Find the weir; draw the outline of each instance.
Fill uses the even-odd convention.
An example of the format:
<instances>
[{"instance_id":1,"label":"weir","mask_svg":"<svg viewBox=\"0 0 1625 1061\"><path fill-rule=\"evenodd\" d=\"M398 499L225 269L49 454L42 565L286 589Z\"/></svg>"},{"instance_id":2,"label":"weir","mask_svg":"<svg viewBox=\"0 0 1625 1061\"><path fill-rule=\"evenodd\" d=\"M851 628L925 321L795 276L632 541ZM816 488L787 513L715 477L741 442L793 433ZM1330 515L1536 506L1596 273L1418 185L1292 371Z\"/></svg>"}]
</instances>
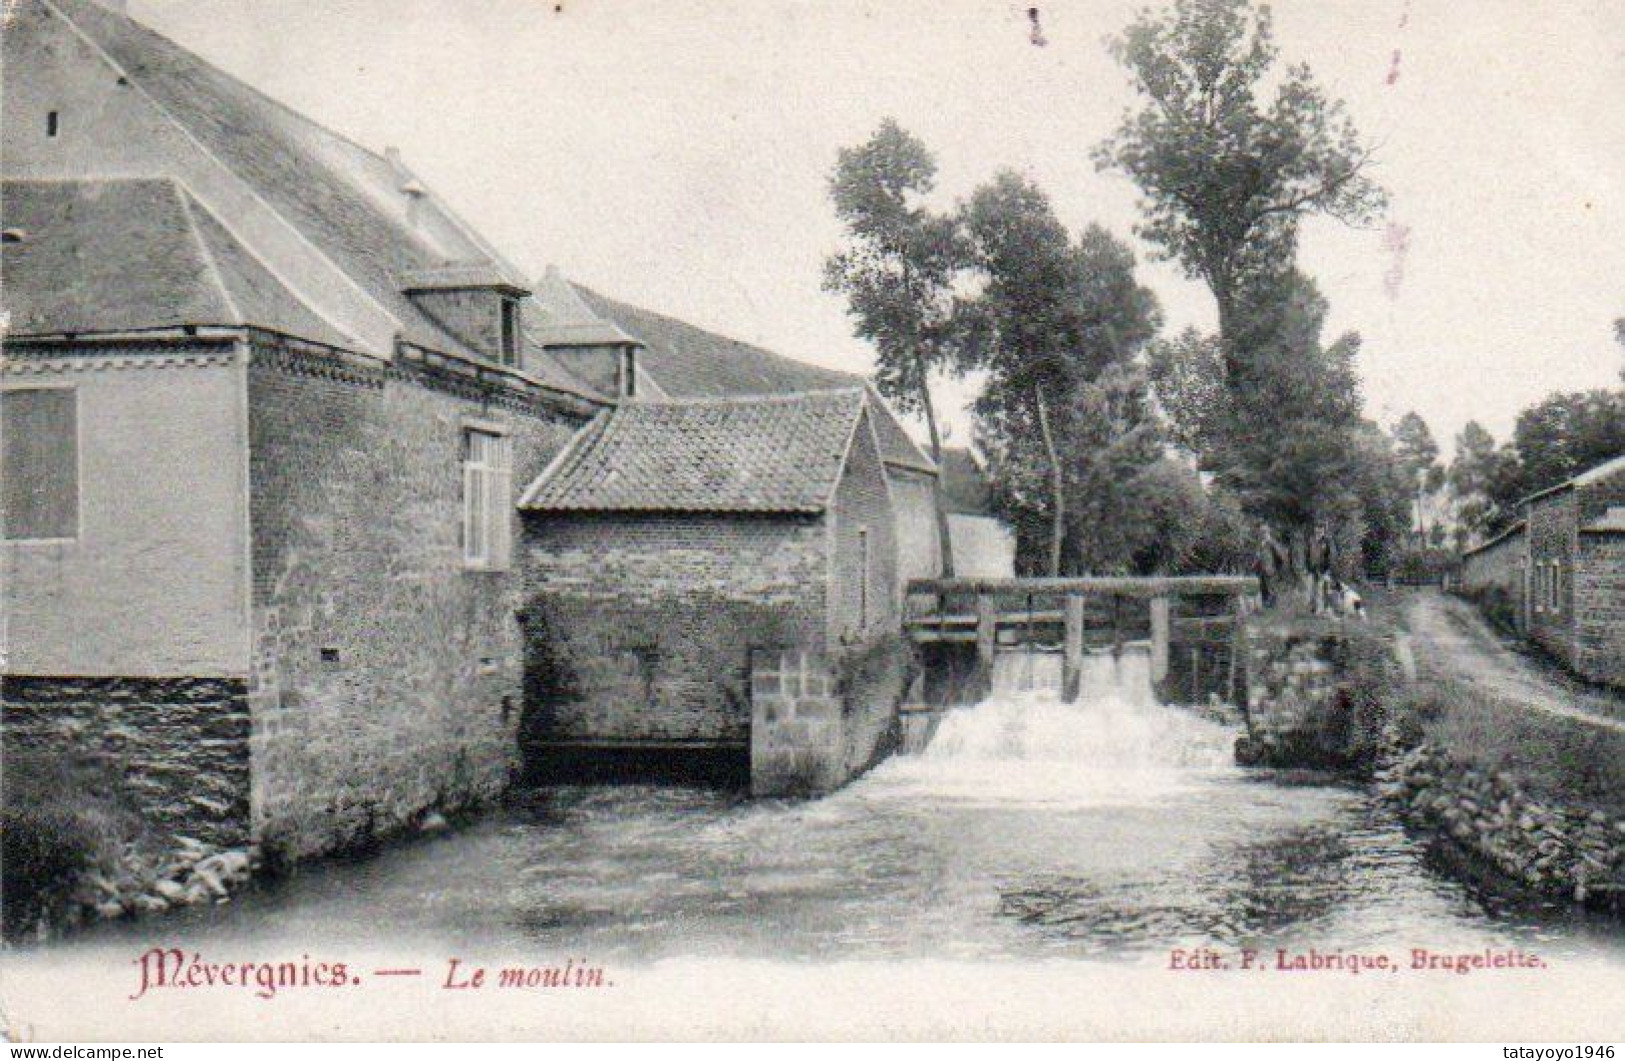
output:
<instances>
[{"instance_id":1,"label":"weir","mask_svg":"<svg viewBox=\"0 0 1625 1061\"><path fill-rule=\"evenodd\" d=\"M1196 702L1215 692L1224 702L1238 700L1241 621L1256 605L1261 586L1251 576L1186 576L914 580L908 584L905 628L928 664L921 700L934 706L980 700L994 687L999 657L1012 651L1056 653L1060 698L1072 703L1084 692L1084 661L1091 648L1109 648L1119 657L1130 642L1145 642L1150 685L1163 699ZM1209 647L1222 647L1222 673L1217 673Z\"/></svg>"},{"instance_id":2,"label":"weir","mask_svg":"<svg viewBox=\"0 0 1625 1061\"><path fill-rule=\"evenodd\" d=\"M1076 702L1065 702L1061 694L1061 661L1059 653L1012 651L997 654L989 694L977 704L934 713L934 726L920 734L908 753L881 768L878 784L906 784L914 798L980 802L1091 805L1136 803L1162 796L1202 777L1231 769L1233 729L1188 710L1161 704L1152 689L1150 644L1140 642L1085 654L1079 665L1084 693Z\"/></svg>"}]
</instances>

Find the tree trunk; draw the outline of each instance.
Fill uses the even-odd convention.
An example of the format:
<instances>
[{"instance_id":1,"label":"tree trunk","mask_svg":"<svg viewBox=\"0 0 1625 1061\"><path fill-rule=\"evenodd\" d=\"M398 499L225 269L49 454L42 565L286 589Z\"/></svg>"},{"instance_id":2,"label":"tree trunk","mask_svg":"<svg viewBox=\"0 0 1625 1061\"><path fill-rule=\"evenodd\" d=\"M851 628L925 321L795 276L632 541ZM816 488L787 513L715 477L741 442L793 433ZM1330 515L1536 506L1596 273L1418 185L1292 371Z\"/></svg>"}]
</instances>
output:
<instances>
[{"instance_id":1,"label":"tree trunk","mask_svg":"<svg viewBox=\"0 0 1625 1061\"><path fill-rule=\"evenodd\" d=\"M942 577L951 578L955 576L950 528L943 490L943 479L946 473L943 461L941 440L929 388L928 375L924 370L924 366L920 366L920 399L928 429L932 458L938 470L933 487L933 500L940 554L940 573Z\"/></svg>"},{"instance_id":2,"label":"tree trunk","mask_svg":"<svg viewBox=\"0 0 1625 1061\"><path fill-rule=\"evenodd\" d=\"M1046 401L1041 387L1035 386L1036 407L1042 437L1050 467L1053 513L1048 574L1057 578L1060 574L1065 525L1064 492L1063 475L1051 428Z\"/></svg>"}]
</instances>

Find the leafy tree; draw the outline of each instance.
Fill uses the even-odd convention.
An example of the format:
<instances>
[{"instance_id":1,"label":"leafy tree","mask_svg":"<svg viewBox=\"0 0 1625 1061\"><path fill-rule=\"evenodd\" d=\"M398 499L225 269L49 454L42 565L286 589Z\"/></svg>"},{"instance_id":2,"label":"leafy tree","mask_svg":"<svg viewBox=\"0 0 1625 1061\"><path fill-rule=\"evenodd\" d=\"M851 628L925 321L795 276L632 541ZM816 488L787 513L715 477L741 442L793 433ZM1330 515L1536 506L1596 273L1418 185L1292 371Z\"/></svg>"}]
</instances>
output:
<instances>
[{"instance_id":1,"label":"leafy tree","mask_svg":"<svg viewBox=\"0 0 1625 1061\"><path fill-rule=\"evenodd\" d=\"M1465 547L1471 539L1487 537L1499 517L1498 508L1492 497L1492 487L1500 473L1499 467L1504 459L1492 435L1476 421L1469 421L1455 439L1455 455L1446 474L1449 486L1457 501L1458 533L1457 548Z\"/></svg>"},{"instance_id":2,"label":"leafy tree","mask_svg":"<svg viewBox=\"0 0 1625 1061\"><path fill-rule=\"evenodd\" d=\"M858 335L874 344L877 354L876 387L904 411L922 413L927 426L933 461L942 466L942 440L929 386L934 373L957 371L954 285L965 264L966 247L954 216L932 212L921 200L933 190L937 163L925 145L888 117L865 144L841 150L829 186L836 213L847 231L846 247L825 261L825 289L845 295ZM954 570L947 516L939 485L935 498L939 542L944 575L952 576Z\"/></svg>"},{"instance_id":3,"label":"leafy tree","mask_svg":"<svg viewBox=\"0 0 1625 1061\"><path fill-rule=\"evenodd\" d=\"M1446 473L1439 463L1439 449L1425 420L1413 411L1405 414L1396 424L1393 432L1396 450L1409 478L1415 503L1416 530L1419 546L1428 542L1428 530L1426 522L1426 498L1437 492L1444 482Z\"/></svg>"},{"instance_id":4,"label":"leafy tree","mask_svg":"<svg viewBox=\"0 0 1625 1061\"><path fill-rule=\"evenodd\" d=\"M1143 191L1144 222L1136 231L1211 289L1218 305L1220 337L1233 374L1246 350L1236 339L1247 288L1255 276L1283 271L1294 260L1300 222L1310 214L1325 214L1356 225L1369 222L1385 208L1385 195L1367 176L1371 158L1339 101L1328 100L1304 64L1290 65L1276 77L1277 52L1269 9L1243 0L1177 0L1163 13L1145 11L1111 46L1145 102L1095 154L1098 166L1125 171Z\"/></svg>"},{"instance_id":5,"label":"leafy tree","mask_svg":"<svg viewBox=\"0 0 1625 1061\"><path fill-rule=\"evenodd\" d=\"M975 193L963 211L963 224L985 283L979 296L962 314L971 362L987 371L987 383L975 406L979 437L1003 486L1000 496L1009 510L1046 510L1050 529L1044 570L1057 575L1062 569L1070 529L1077 550L1088 536L1069 500L1089 495L1085 481L1101 487L1122 482L1121 465L1143 463L1156 455L1145 378L1131 363L1155 332L1158 314L1153 295L1133 278L1133 253L1105 230L1092 226L1075 244L1041 189L1015 173L1003 172ZM1093 562L1078 554L1073 564Z\"/></svg>"},{"instance_id":6,"label":"leafy tree","mask_svg":"<svg viewBox=\"0 0 1625 1061\"><path fill-rule=\"evenodd\" d=\"M1189 327L1176 336L1157 340L1151 344L1148 353L1149 373L1159 407L1166 419L1169 438L1188 453L1199 456L1212 453L1221 443L1227 405L1226 378L1221 347L1217 338Z\"/></svg>"},{"instance_id":7,"label":"leafy tree","mask_svg":"<svg viewBox=\"0 0 1625 1061\"><path fill-rule=\"evenodd\" d=\"M1356 505L1345 485L1353 457L1352 434L1361 421L1358 385L1351 364L1360 342L1353 334L1323 346L1324 300L1294 265L1300 224L1309 215L1326 215L1354 225L1371 222L1385 207L1385 195L1367 176L1371 157L1339 102L1328 99L1304 64L1278 69L1269 9L1243 0L1176 0L1164 12L1145 11L1112 46L1144 102L1095 153L1097 165L1129 174L1143 193L1140 234L1209 288L1217 303L1219 331L1211 343L1189 333L1159 350L1153 360L1161 399L1183 444L1196 446L1203 462L1251 513L1286 538L1289 568L1305 591L1313 543L1351 522Z\"/></svg>"}]
</instances>

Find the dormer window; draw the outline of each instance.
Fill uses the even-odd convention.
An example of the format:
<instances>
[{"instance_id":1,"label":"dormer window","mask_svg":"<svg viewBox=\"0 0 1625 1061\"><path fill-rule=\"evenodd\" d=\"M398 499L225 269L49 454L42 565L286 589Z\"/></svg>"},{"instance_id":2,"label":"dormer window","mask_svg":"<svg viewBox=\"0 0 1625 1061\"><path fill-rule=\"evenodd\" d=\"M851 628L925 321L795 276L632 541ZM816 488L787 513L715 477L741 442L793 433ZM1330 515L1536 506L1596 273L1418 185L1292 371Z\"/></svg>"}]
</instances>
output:
<instances>
[{"instance_id":1,"label":"dormer window","mask_svg":"<svg viewBox=\"0 0 1625 1061\"><path fill-rule=\"evenodd\" d=\"M503 297L501 301L500 344L502 364L515 365L519 363L519 304L517 299L512 297Z\"/></svg>"},{"instance_id":2,"label":"dormer window","mask_svg":"<svg viewBox=\"0 0 1625 1061\"><path fill-rule=\"evenodd\" d=\"M410 271L400 278L401 289L435 326L479 356L505 366L521 366L523 335L520 304L530 292L507 279L491 262L462 262Z\"/></svg>"}]
</instances>

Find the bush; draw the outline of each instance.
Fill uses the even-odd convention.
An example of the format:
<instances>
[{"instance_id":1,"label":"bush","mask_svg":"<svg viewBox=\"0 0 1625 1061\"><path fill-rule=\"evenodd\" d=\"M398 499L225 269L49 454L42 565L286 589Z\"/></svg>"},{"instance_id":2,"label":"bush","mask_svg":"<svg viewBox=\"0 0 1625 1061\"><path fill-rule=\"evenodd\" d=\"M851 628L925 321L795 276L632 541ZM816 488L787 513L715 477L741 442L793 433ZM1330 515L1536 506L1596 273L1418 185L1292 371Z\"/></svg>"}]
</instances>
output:
<instances>
[{"instance_id":1,"label":"bush","mask_svg":"<svg viewBox=\"0 0 1625 1061\"><path fill-rule=\"evenodd\" d=\"M32 934L41 923L54 927L72 920L94 874L111 879L119 874L124 853L146 837L145 824L126 802L120 802L121 780L100 764L81 757L6 749L0 790L0 923L8 939Z\"/></svg>"}]
</instances>

